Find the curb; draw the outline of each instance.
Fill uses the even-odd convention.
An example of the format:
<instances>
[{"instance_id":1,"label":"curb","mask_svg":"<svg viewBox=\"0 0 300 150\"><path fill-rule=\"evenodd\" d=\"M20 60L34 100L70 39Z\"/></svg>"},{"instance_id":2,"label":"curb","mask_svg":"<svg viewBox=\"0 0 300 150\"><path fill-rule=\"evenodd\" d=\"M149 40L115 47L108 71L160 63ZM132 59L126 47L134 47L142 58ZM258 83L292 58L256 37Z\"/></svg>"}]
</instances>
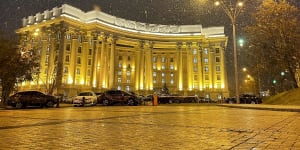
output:
<instances>
[{"instance_id":1,"label":"curb","mask_svg":"<svg viewBox=\"0 0 300 150\"><path fill-rule=\"evenodd\" d=\"M269 105L266 107L262 106L259 104L254 104L250 106L249 105L239 104L219 104L216 106L225 107L233 108L248 109L265 110L275 111L279 111L296 112L300 112L300 107L298 108L292 108L292 105L291 107L283 106L285 105L281 106L277 106L279 105L275 106Z\"/></svg>"}]
</instances>

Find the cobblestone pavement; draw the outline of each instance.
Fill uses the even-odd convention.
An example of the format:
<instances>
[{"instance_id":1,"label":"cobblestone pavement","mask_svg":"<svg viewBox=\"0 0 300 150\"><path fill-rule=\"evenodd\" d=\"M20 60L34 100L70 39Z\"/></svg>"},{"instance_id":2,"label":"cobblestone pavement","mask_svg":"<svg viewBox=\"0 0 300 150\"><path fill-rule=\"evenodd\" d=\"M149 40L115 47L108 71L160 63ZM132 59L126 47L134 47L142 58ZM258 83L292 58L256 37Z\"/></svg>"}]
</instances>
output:
<instances>
[{"instance_id":1,"label":"cobblestone pavement","mask_svg":"<svg viewBox=\"0 0 300 150\"><path fill-rule=\"evenodd\" d=\"M157 150L164 149L227 149L271 149L287 149L296 150L300 149L300 112L286 112L262 110L242 109L202 105L179 106L171 105L165 105L163 106L116 106L106 107L102 106L90 107L69 107L42 109L6 110L0 110L0 150L13 149L20 150L51 149L113 149L140 149L144 150L153 149Z\"/></svg>"}]
</instances>

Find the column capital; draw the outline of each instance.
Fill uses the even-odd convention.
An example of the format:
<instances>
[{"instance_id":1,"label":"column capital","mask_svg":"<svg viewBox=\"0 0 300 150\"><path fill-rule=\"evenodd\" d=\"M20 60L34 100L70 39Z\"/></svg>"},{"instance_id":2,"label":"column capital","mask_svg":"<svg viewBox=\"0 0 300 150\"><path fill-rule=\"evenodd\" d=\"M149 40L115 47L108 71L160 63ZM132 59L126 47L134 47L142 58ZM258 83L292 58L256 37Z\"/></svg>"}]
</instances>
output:
<instances>
[{"instance_id":1,"label":"column capital","mask_svg":"<svg viewBox=\"0 0 300 150\"><path fill-rule=\"evenodd\" d=\"M177 49L181 49L183 44L181 43L183 42L177 42L176 45L177 45Z\"/></svg>"}]
</instances>

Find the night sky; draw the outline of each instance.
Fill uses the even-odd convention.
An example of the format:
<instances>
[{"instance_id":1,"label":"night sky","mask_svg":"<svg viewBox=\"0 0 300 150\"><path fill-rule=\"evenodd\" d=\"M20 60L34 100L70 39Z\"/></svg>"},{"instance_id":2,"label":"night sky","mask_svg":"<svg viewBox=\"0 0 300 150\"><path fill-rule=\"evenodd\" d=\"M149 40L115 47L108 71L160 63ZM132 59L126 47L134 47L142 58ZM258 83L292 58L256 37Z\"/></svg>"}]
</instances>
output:
<instances>
[{"instance_id":1,"label":"night sky","mask_svg":"<svg viewBox=\"0 0 300 150\"><path fill-rule=\"evenodd\" d=\"M230 21L221 8L218 8L213 5L213 0L10 0L8 1L0 0L0 31L7 33L13 33L16 29L21 27L21 21L23 17L27 17L31 15L34 15L39 12L44 12L44 10L51 9L57 6L58 7L65 3L81 9L84 11L91 11L95 5L99 6L103 12L122 18L142 22L171 25L175 24L180 25L184 24L188 25L193 24L201 24L205 27L210 26L224 26L230 30ZM262 0L248 0L245 5L246 6L243 13L238 17L238 27L242 27L250 23L251 23L250 15L260 3ZM294 4L300 5L300 0L289 0Z\"/></svg>"}]
</instances>

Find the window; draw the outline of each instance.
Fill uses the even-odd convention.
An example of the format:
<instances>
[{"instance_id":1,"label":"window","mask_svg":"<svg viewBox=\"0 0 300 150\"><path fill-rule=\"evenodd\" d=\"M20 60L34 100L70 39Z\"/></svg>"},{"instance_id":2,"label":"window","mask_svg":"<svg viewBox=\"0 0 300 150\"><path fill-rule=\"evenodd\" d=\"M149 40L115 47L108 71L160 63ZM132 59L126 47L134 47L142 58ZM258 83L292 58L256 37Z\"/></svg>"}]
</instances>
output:
<instances>
[{"instance_id":1,"label":"window","mask_svg":"<svg viewBox=\"0 0 300 150\"><path fill-rule=\"evenodd\" d=\"M172 63L170 66L171 71L172 70L174 69L174 65Z\"/></svg>"},{"instance_id":2,"label":"window","mask_svg":"<svg viewBox=\"0 0 300 150\"><path fill-rule=\"evenodd\" d=\"M153 64L153 69L156 70L157 68L156 64Z\"/></svg>"},{"instance_id":3,"label":"window","mask_svg":"<svg viewBox=\"0 0 300 150\"><path fill-rule=\"evenodd\" d=\"M92 55L92 49L89 49L89 51L88 55Z\"/></svg>"},{"instance_id":4,"label":"window","mask_svg":"<svg viewBox=\"0 0 300 150\"><path fill-rule=\"evenodd\" d=\"M66 51L70 51L71 47L70 44L67 44L66 47Z\"/></svg>"},{"instance_id":5,"label":"window","mask_svg":"<svg viewBox=\"0 0 300 150\"><path fill-rule=\"evenodd\" d=\"M81 58L79 57L77 57L77 64L81 64Z\"/></svg>"},{"instance_id":6,"label":"window","mask_svg":"<svg viewBox=\"0 0 300 150\"><path fill-rule=\"evenodd\" d=\"M208 58L204 58L204 62L206 65L209 61Z\"/></svg>"},{"instance_id":7,"label":"window","mask_svg":"<svg viewBox=\"0 0 300 150\"><path fill-rule=\"evenodd\" d=\"M162 73L162 77L165 77L165 73Z\"/></svg>"},{"instance_id":8,"label":"window","mask_svg":"<svg viewBox=\"0 0 300 150\"><path fill-rule=\"evenodd\" d=\"M156 72L153 72L153 77L156 77L157 76Z\"/></svg>"},{"instance_id":9,"label":"window","mask_svg":"<svg viewBox=\"0 0 300 150\"><path fill-rule=\"evenodd\" d=\"M70 40L71 39L71 35L69 34L67 34L66 37L66 39Z\"/></svg>"},{"instance_id":10,"label":"window","mask_svg":"<svg viewBox=\"0 0 300 150\"><path fill-rule=\"evenodd\" d=\"M194 49L193 52L194 55L198 54L197 53L197 49Z\"/></svg>"},{"instance_id":11,"label":"window","mask_svg":"<svg viewBox=\"0 0 300 150\"><path fill-rule=\"evenodd\" d=\"M157 58L155 57L153 57L153 62L157 62Z\"/></svg>"},{"instance_id":12,"label":"window","mask_svg":"<svg viewBox=\"0 0 300 150\"><path fill-rule=\"evenodd\" d=\"M119 60L122 60L122 56L119 56Z\"/></svg>"},{"instance_id":13,"label":"window","mask_svg":"<svg viewBox=\"0 0 300 150\"><path fill-rule=\"evenodd\" d=\"M91 65L92 64L92 60L90 59L88 59L88 65Z\"/></svg>"},{"instance_id":14,"label":"window","mask_svg":"<svg viewBox=\"0 0 300 150\"><path fill-rule=\"evenodd\" d=\"M122 62L119 62L118 66L120 67L118 68L122 68Z\"/></svg>"},{"instance_id":15,"label":"window","mask_svg":"<svg viewBox=\"0 0 300 150\"><path fill-rule=\"evenodd\" d=\"M219 63L220 63L220 57L216 57L216 62Z\"/></svg>"},{"instance_id":16,"label":"window","mask_svg":"<svg viewBox=\"0 0 300 150\"><path fill-rule=\"evenodd\" d=\"M218 48L216 48L215 51L216 54L219 54L220 53L220 49Z\"/></svg>"},{"instance_id":17,"label":"window","mask_svg":"<svg viewBox=\"0 0 300 150\"><path fill-rule=\"evenodd\" d=\"M91 70L89 68L87 71L87 76L90 76L91 74Z\"/></svg>"},{"instance_id":18,"label":"window","mask_svg":"<svg viewBox=\"0 0 300 150\"><path fill-rule=\"evenodd\" d=\"M170 82L172 84L174 84L174 79L171 79Z\"/></svg>"},{"instance_id":19,"label":"window","mask_svg":"<svg viewBox=\"0 0 300 150\"><path fill-rule=\"evenodd\" d=\"M220 66L216 66L216 71L221 71Z\"/></svg>"},{"instance_id":20,"label":"window","mask_svg":"<svg viewBox=\"0 0 300 150\"><path fill-rule=\"evenodd\" d=\"M118 78L117 81L119 83L121 83L121 78Z\"/></svg>"},{"instance_id":21,"label":"window","mask_svg":"<svg viewBox=\"0 0 300 150\"><path fill-rule=\"evenodd\" d=\"M205 75L205 80L209 80L209 76L207 75Z\"/></svg>"},{"instance_id":22,"label":"window","mask_svg":"<svg viewBox=\"0 0 300 150\"><path fill-rule=\"evenodd\" d=\"M161 62L164 63L166 62L166 58L164 57L162 57Z\"/></svg>"},{"instance_id":23,"label":"window","mask_svg":"<svg viewBox=\"0 0 300 150\"><path fill-rule=\"evenodd\" d=\"M46 53L47 54L51 53L50 52L50 46L47 46Z\"/></svg>"},{"instance_id":24,"label":"window","mask_svg":"<svg viewBox=\"0 0 300 150\"><path fill-rule=\"evenodd\" d=\"M45 61L46 65L49 61L49 55L46 55Z\"/></svg>"},{"instance_id":25,"label":"window","mask_svg":"<svg viewBox=\"0 0 300 150\"><path fill-rule=\"evenodd\" d=\"M197 64L198 61L196 57L195 56L193 60L194 64Z\"/></svg>"},{"instance_id":26,"label":"window","mask_svg":"<svg viewBox=\"0 0 300 150\"><path fill-rule=\"evenodd\" d=\"M69 62L70 60L70 55L66 55L65 62Z\"/></svg>"},{"instance_id":27,"label":"window","mask_svg":"<svg viewBox=\"0 0 300 150\"><path fill-rule=\"evenodd\" d=\"M130 76L131 74L130 70L129 72L128 70L126 73L127 76Z\"/></svg>"},{"instance_id":28,"label":"window","mask_svg":"<svg viewBox=\"0 0 300 150\"><path fill-rule=\"evenodd\" d=\"M174 77L174 73L171 73L170 76L173 77Z\"/></svg>"},{"instance_id":29,"label":"window","mask_svg":"<svg viewBox=\"0 0 300 150\"><path fill-rule=\"evenodd\" d=\"M206 47L204 50L204 54L208 54L208 49Z\"/></svg>"},{"instance_id":30,"label":"window","mask_svg":"<svg viewBox=\"0 0 300 150\"><path fill-rule=\"evenodd\" d=\"M165 83L165 79L162 79L162 83Z\"/></svg>"},{"instance_id":31,"label":"window","mask_svg":"<svg viewBox=\"0 0 300 150\"><path fill-rule=\"evenodd\" d=\"M80 74L80 69L78 67L76 70L76 74L80 75L78 74Z\"/></svg>"},{"instance_id":32,"label":"window","mask_svg":"<svg viewBox=\"0 0 300 150\"><path fill-rule=\"evenodd\" d=\"M197 81L198 80L198 76L196 75L194 75L194 81Z\"/></svg>"},{"instance_id":33,"label":"window","mask_svg":"<svg viewBox=\"0 0 300 150\"><path fill-rule=\"evenodd\" d=\"M126 82L129 83L130 83L130 79L127 79Z\"/></svg>"},{"instance_id":34,"label":"window","mask_svg":"<svg viewBox=\"0 0 300 150\"><path fill-rule=\"evenodd\" d=\"M170 62L174 62L174 59L172 58L170 58Z\"/></svg>"},{"instance_id":35,"label":"window","mask_svg":"<svg viewBox=\"0 0 300 150\"><path fill-rule=\"evenodd\" d=\"M163 70L165 70L165 65L162 65L161 68Z\"/></svg>"},{"instance_id":36,"label":"window","mask_svg":"<svg viewBox=\"0 0 300 150\"><path fill-rule=\"evenodd\" d=\"M68 73L68 67L64 67L64 73Z\"/></svg>"},{"instance_id":37,"label":"window","mask_svg":"<svg viewBox=\"0 0 300 150\"><path fill-rule=\"evenodd\" d=\"M205 66L204 71L206 72L210 71L209 70L208 66Z\"/></svg>"},{"instance_id":38,"label":"window","mask_svg":"<svg viewBox=\"0 0 300 150\"><path fill-rule=\"evenodd\" d=\"M131 57L129 55L127 59L129 62L131 59Z\"/></svg>"},{"instance_id":39,"label":"window","mask_svg":"<svg viewBox=\"0 0 300 150\"><path fill-rule=\"evenodd\" d=\"M221 76L219 75L217 75L217 80L221 80Z\"/></svg>"},{"instance_id":40,"label":"window","mask_svg":"<svg viewBox=\"0 0 300 150\"><path fill-rule=\"evenodd\" d=\"M194 72L198 72L198 67L195 65L193 68Z\"/></svg>"},{"instance_id":41,"label":"window","mask_svg":"<svg viewBox=\"0 0 300 150\"><path fill-rule=\"evenodd\" d=\"M122 75L122 71L118 71L118 75Z\"/></svg>"},{"instance_id":42,"label":"window","mask_svg":"<svg viewBox=\"0 0 300 150\"><path fill-rule=\"evenodd\" d=\"M126 86L126 91L130 91L130 86Z\"/></svg>"},{"instance_id":43,"label":"window","mask_svg":"<svg viewBox=\"0 0 300 150\"><path fill-rule=\"evenodd\" d=\"M82 47L78 47L78 53L81 53L82 51Z\"/></svg>"}]
</instances>

